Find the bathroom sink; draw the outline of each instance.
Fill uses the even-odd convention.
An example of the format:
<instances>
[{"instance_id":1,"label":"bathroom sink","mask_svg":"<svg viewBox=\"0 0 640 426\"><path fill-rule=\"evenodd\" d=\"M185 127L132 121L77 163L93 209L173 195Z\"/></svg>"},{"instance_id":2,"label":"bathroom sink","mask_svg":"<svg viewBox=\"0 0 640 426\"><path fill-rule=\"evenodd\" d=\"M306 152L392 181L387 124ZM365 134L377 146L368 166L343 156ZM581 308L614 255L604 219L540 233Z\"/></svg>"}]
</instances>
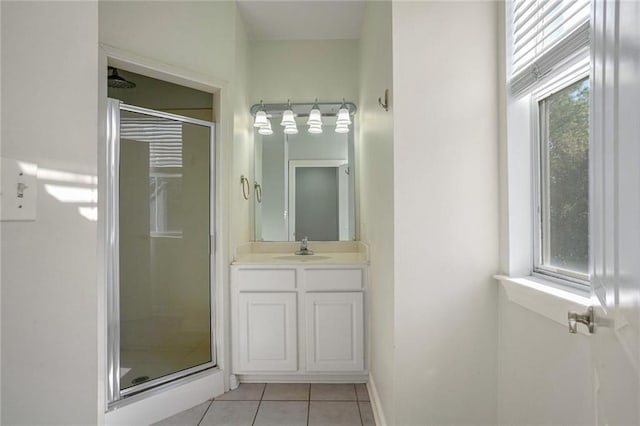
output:
<instances>
[{"instance_id":1,"label":"bathroom sink","mask_svg":"<svg viewBox=\"0 0 640 426\"><path fill-rule=\"evenodd\" d=\"M275 256L274 259L289 261L296 262L302 262L317 261L330 259L330 256L312 255L290 255L286 256Z\"/></svg>"}]
</instances>

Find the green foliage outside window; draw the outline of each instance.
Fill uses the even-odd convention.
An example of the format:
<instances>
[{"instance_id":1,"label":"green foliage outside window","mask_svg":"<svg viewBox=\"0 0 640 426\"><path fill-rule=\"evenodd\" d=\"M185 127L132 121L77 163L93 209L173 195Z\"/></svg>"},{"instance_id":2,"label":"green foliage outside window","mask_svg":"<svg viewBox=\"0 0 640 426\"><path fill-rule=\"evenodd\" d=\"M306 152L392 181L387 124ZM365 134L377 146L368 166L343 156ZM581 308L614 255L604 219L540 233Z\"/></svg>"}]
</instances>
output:
<instances>
[{"instance_id":1,"label":"green foliage outside window","mask_svg":"<svg viewBox=\"0 0 640 426\"><path fill-rule=\"evenodd\" d=\"M588 176L589 164L589 80L585 79L573 84L541 101L541 134L542 138L541 161L542 177L541 181L542 235L542 264L553 267L588 274L589 240L588 198L589 186Z\"/></svg>"}]
</instances>

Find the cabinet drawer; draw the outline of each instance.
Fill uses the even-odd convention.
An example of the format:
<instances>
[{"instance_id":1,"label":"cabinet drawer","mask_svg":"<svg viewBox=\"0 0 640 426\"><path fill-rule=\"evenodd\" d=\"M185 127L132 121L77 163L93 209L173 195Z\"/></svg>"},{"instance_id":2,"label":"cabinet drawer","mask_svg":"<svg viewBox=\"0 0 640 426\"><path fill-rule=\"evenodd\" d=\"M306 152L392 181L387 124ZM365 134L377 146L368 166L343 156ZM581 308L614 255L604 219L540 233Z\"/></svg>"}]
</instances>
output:
<instances>
[{"instance_id":1,"label":"cabinet drawer","mask_svg":"<svg viewBox=\"0 0 640 426\"><path fill-rule=\"evenodd\" d=\"M311 269L306 271L305 275L306 285L306 290L311 291L338 290L358 290L363 288L363 273L362 269Z\"/></svg>"},{"instance_id":2,"label":"cabinet drawer","mask_svg":"<svg viewBox=\"0 0 640 426\"><path fill-rule=\"evenodd\" d=\"M296 269L242 269L237 271L237 289L241 291L267 291L294 290L296 287Z\"/></svg>"}]
</instances>

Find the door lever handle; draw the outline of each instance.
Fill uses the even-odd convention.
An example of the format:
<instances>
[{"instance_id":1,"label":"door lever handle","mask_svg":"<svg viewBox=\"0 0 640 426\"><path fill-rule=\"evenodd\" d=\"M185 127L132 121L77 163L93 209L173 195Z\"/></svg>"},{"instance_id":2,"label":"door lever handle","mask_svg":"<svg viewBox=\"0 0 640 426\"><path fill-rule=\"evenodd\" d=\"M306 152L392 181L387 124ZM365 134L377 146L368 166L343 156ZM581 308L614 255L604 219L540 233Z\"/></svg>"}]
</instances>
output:
<instances>
[{"instance_id":1,"label":"door lever handle","mask_svg":"<svg viewBox=\"0 0 640 426\"><path fill-rule=\"evenodd\" d=\"M588 329L590 334L594 333L595 326L594 321L594 314L593 307L588 307L586 312L580 314L576 312L572 311L568 311L568 317L569 333L576 334L577 332L577 327L578 323L586 325Z\"/></svg>"}]
</instances>

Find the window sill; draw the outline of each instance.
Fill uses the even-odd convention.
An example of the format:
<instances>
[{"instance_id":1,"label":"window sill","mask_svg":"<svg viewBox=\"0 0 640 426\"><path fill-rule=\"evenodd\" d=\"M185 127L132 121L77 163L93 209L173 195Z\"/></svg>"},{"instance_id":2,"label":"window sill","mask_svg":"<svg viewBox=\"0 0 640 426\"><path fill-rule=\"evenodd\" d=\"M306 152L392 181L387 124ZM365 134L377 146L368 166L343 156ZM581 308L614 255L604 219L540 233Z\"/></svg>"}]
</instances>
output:
<instances>
[{"instance_id":1,"label":"window sill","mask_svg":"<svg viewBox=\"0 0 640 426\"><path fill-rule=\"evenodd\" d=\"M505 290L508 300L553 321L568 327L567 318L568 311L583 312L587 307L592 305L589 292L578 289L561 287L555 283L531 276L523 277L512 277L497 275L493 277L500 282ZM585 335L590 335L584 327L578 327L578 333Z\"/></svg>"}]
</instances>

